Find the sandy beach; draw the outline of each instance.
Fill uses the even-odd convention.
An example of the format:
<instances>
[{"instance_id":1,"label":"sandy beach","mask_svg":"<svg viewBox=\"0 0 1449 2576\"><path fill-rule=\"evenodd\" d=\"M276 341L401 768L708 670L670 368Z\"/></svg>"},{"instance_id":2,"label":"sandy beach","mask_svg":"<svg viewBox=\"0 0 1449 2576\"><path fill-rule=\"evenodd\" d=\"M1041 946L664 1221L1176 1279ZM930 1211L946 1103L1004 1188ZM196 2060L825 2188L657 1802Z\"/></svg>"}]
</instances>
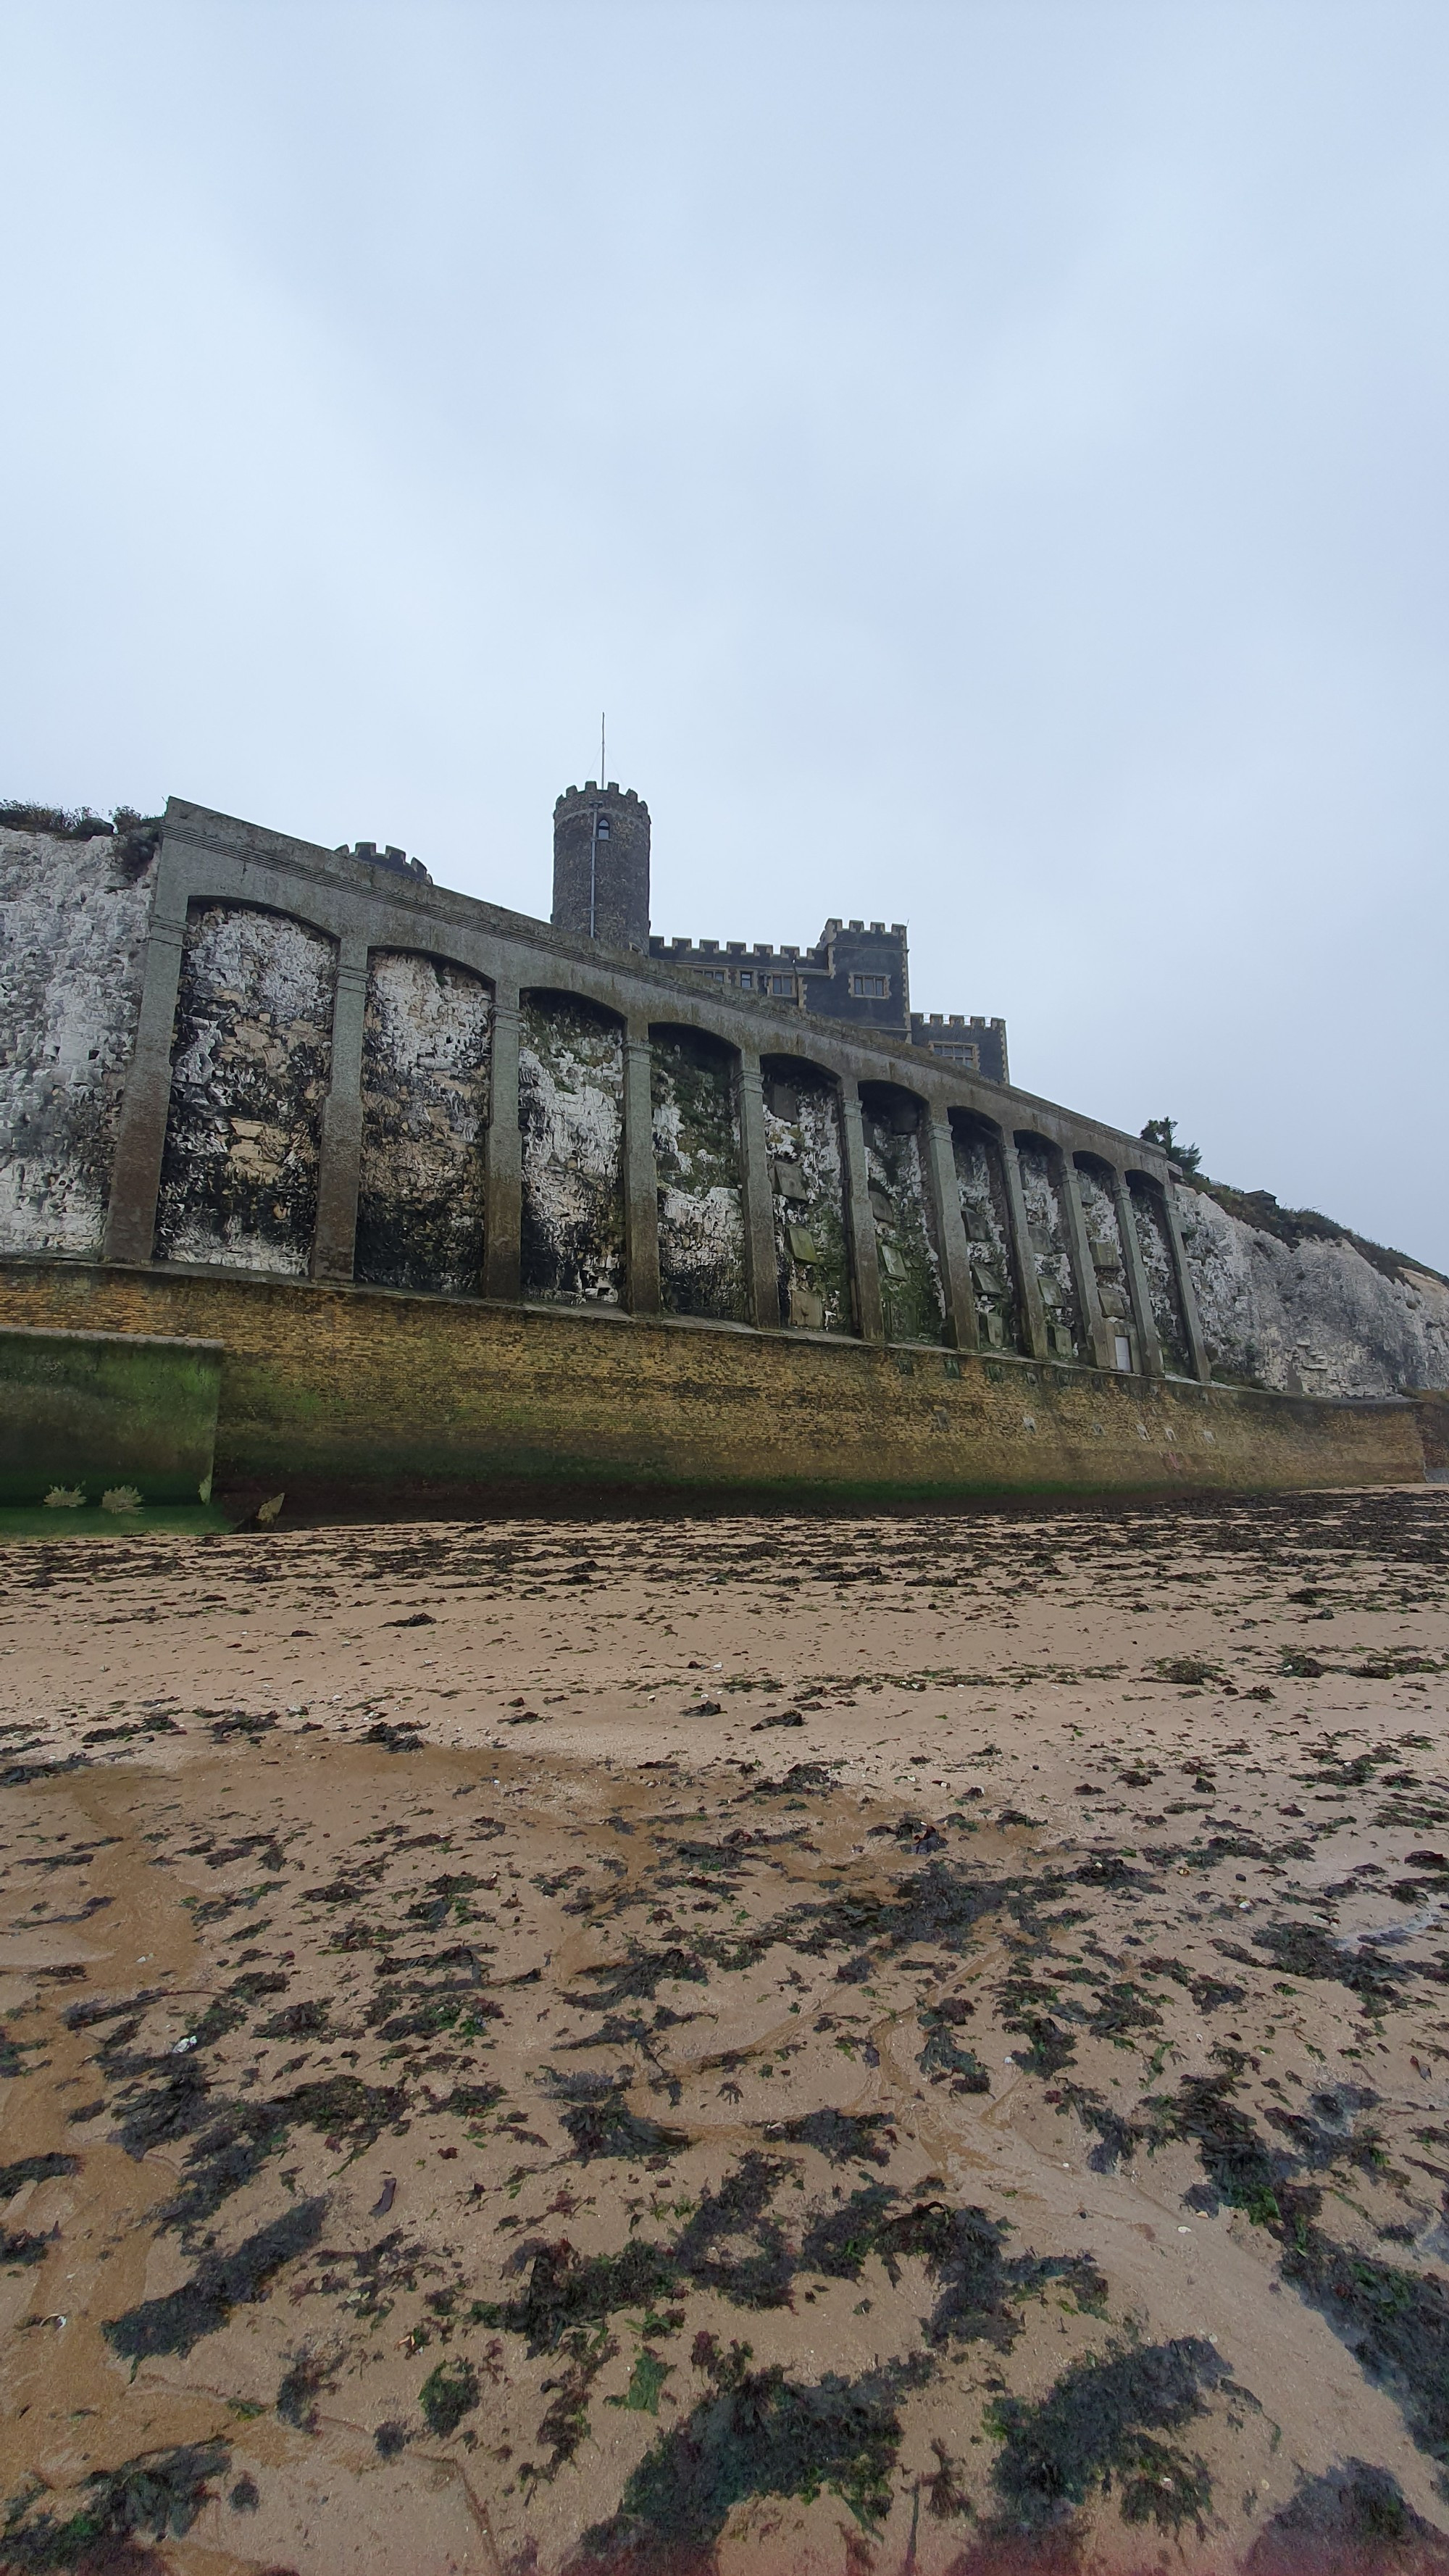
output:
<instances>
[{"instance_id":1,"label":"sandy beach","mask_svg":"<svg viewBox=\"0 0 1449 2576\"><path fill-rule=\"evenodd\" d=\"M1203 2567L1449 2566L1449 1757L1449 1493L1422 1490L1025 1513L414 1524L11 1546L0 1557L3 2475L10 2565L233 2570L702 2571Z\"/></svg>"}]
</instances>

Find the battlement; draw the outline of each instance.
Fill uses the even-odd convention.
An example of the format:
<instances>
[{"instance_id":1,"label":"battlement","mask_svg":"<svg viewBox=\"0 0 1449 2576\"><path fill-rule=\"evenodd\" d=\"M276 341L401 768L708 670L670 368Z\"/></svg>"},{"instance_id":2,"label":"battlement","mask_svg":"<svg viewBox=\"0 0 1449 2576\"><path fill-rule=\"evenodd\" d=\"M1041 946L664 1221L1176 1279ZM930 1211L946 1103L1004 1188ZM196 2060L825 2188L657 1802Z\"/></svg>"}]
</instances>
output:
<instances>
[{"instance_id":1,"label":"battlement","mask_svg":"<svg viewBox=\"0 0 1449 2576\"><path fill-rule=\"evenodd\" d=\"M617 782L609 782L602 788L594 780L585 781L583 788L572 785L557 797L554 810L556 815L570 802L581 797L596 797L603 795L617 799L623 804L636 808L647 817L648 807L634 790L622 790Z\"/></svg>"},{"instance_id":2,"label":"battlement","mask_svg":"<svg viewBox=\"0 0 1449 2576\"><path fill-rule=\"evenodd\" d=\"M417 858L409 858L403 850L387 844L382 852L372 842L360 841L356 845L339 844L334 855L355 859L393 873L405 874L420 883L433 884L430 873Z\"/></svg>"},{"instance_id":3,"label":"battlement","mask_svg":"<svg viewBox=\"0 0 1449 2576\"><path fill-rule=\"evenodd\" d=\"M997 1016L989 1020L983 1015L911 1013L910 1044L938 1058L1005 1084L1009 1079L1005 1020Z\"/></svg>"}]
</instances>

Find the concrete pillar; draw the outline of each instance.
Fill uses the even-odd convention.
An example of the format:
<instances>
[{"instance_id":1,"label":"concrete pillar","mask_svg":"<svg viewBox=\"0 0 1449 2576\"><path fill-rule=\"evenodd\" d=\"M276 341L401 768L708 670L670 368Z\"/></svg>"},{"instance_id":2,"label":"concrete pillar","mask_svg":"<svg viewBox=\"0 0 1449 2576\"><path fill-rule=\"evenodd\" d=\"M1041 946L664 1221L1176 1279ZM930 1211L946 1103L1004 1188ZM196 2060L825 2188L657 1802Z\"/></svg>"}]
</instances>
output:
<instances>
[{"instance_id":1,"label":"concrete pillar","mask_svg":"<svg viewBox=\"0 0 1449 2576\"><path fill-rule=\"evenodd\" d=\"M842 1077L840 1093L845 1191L845 1214L857 1332L864 1340L879 1342L886 1338L874 1217L869 1203L868 1168L858 1087L853 1077Z\"/></svg>"},{"instance_id":2,"label":"concrete pillar","mask_svg":"<svg viewBox=\"0 0 1449 2576\"><path fill-rule=\"evenodd\" d=\"M521 1135L519 1115L519 997L516 983L500 981L495 986L489 1087L490 1115L484 1141L484 1239L482 1293L492 1299L516 1301L521 1293Z\"/></svg>"},{"instance_id":3,"label":"concrete pillar","mask_svg":"<svg viewBox=\"0 0 1449 2576\"><path fill-rule=\"evenodd\" d=\"M762 1079L758 1051L750 1047L739 1052L739 1083L741 1190L747 1284L751 1318L758 1329L777 1330L781 1323L772 1180L764 1128Z\"/></svg>"},{"instance_id":4,"label":"concrete pillar","mask_svg":"<svg viewBox=\"0 0 1449 2576\"><path fill-rule=\"evenodd\" d=\"M958 1350L974 1351L978 1346L978 1326L968 1247L962 1216L951 1129L947 1119L930 1119L926 1127L927 1175L934 1207L946 1305L945 1327L948 1342Z\"/></svg>"},{"instance_id":5,"label":"concrete pillar","mask_svg":"<svg viewBox=\"0 0 1449 2576\"><path fill-rule=\"evenodd\" d=\"M1161 1346L1151 1307L1150 1294L1137 1231L1130 1191L1124 1174L1114 1167L1112 1183L1142 1372L1148 1376L1161 1377L1165 1374Z\"/></svg>"},{"instance_id":6,"label":"concrete pillar","mask_svg":"<svg viewBox=\"0 0 1449 2576\"><path fill-rule=\"evenodd\" d=\"M623 1149L625 1208L627 1301L631 1313L656 1313L660 1310L657 1180L652 1131L652 1051L646 1024L630 1025L624 1039Z\"/></svg>"},{"instance_id":7,"label":"concrete pillar","mask_svg":"<svg viewBox=\"0 0 1449 2576\"><path fill-rule=\"evenodd\" d=\"M362 1123L361 1076L368 965L367 941L348 934L340 941L333 1011L330 1088L322 1110L318 1203L310 1275L319 1280L351 1281L354 1271Z\"/></svg>"},{"instance_id":8,"label":"concrete pillar","mask_svg":"<svg viewBox=\"0 0 1449 2576\"><path fill-rule=\"evenodd\" d=\"M153 916L149 927L136 1041L123 1095L104 1238L104 1259L115 1262L148 1262L152 1256L160 1178L170 1099L172 1050L185 926L184 896L179 919Z\"/></svg>"},{"instance_id":9,"label":"concrete pillar","mask_svg":"<svg viewBox=\"0 0 1449 2576\"><path fill-rule=\"evenodd\" d=\"M1169 1181L1164 1188L1164 1210L1179 1300L1194 1373L1202 1384L1212 1384L1212 1371L1175 1202L1174 1185Z\"/></svg>"},{"instance_id":10,"label":"concrete pillar","mask_svg":"<svg viewBox=\"0 0 1449 2576\"><path fill-rule=\"evenodd\" d=\"M1095 1263L1092 1258L1077 1170L1069 1152L1061 1155L1060 1182L1067 1240L1081 1317L1094 1364L1103 1370L1113 1366L1108 1324L1101 1311Z\"/></svg>"},{"instance_id":11,"label":"concrete pillar","mask_svg":"<svg viewBox=\"0 0 1449 2576\"><path fill-rule=\"evenodd\" d=\"M1006 1195L1012 1258L1030 1354L1038 1360L1048 1356L1046 1320L1024 1197L1019 1160L1014 1135L1003 1131L1001 1139L1002 1168Z\"/></svg>"}]
</instances>

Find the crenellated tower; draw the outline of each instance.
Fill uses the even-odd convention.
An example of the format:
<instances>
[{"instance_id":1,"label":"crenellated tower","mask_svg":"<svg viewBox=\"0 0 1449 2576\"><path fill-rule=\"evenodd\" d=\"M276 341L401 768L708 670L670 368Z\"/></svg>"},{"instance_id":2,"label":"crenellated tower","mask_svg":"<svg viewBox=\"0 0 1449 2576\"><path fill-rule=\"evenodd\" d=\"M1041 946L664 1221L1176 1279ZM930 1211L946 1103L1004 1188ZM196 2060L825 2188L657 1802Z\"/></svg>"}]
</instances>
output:
<instances>
[{"instance_id":1,"label":"crenellated tower","mask_svg":"<svg viewBox=\"0 0 1449 2576\"><path fill-rule=\"evenodd\" d=\"M554 849L552 925L576 936L591 937L612 948L649 952L650 859L650 815L635 791L621 791L616 781L602 787L591 781L558 797L554 811Z\"/></svg>"}]
</instances>

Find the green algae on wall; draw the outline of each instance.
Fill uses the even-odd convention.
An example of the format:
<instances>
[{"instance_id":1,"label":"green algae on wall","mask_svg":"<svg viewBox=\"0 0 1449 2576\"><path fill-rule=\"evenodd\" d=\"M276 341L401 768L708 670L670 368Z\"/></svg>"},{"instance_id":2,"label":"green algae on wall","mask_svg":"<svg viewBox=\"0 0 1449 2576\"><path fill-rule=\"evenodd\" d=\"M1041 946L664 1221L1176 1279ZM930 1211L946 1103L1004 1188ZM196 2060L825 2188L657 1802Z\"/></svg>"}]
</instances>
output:
<instances>
[{"instance_id":1,"label":"green algae on wall","mask_svg":"<svg viewBox=\"0 0 1449 2576\"><path fill-rule=\"evenodd\" d=\"M130 1488L146 1503L194 1503L209 1496L221 1375L222 1345L209 1340L101 1332L0 1328L0 1502L9 1507L42 1506L50 1490L63 1490L94 1507L107 1492ZM73 1507L57 1506L49 1516L58 1536L72 1523Z\"/></svg>"},{"instance_id":2,"label":"green algae on wall","mask_svg":"<svg viewBox=\"0 0 1449 2576\"><path fill-rule=\"evenodd\" d=\"M781 1318L786 1327L849 1335L854 1328L844 1211L844 1171L838 1087L822 1069L787 1057L763 1058L765 1140L770 1159Z\"/></svg>"},{"instance_id":3,"label":"green algae on wall","mask_svg":"<svg viewBox=\"0 0 1449 2576\"><path fill-rule=\"evenodd\" d=\"M923 1165L919 1103L906 1093L884 1085L862 1085L861 1096L870 1204L875 1227L886 1338L891 1341L941 1343L945 1332L945 1305L933 1215Z\"/></svg>"},{"instance_id":4,"label":"green algae on wall","mask_svg":"<svg viewBox=\"0 0 1449 2576\"><path fill-rule=\"evenodd\" d=\"M618 1019L584 1001L551 992L524 995L520 1010L519 1110L522 1160L522 1289L525 1297L567 1304L619 1305L623 1292L624 1232L622 1177L623 1045Z\"/></svg>"},{"instance_id":5,"label":"green algae on wall","mask_svg":"<svg viewBox=\"0 0 1449 2576\"><path fill-rule=\"evenodd\" d=\"M740 1171L740 1123L733 1057L721 1042L688 1029L651 1032L652 1129L656 1168L661 1298L665 1311L743 1322L748 1316Z\"/></svg>"},{"instance_id":6,"label":"green algae on wall","mask_svg":"<svg viewBox=\"0 0 1449 2576\"><path fill-rule=\"evenodd\" d=\"M952 1120L953 1151L964 1228L966 1235L981 1348L1019 1353L1027 1348L1022 1329L1021 1308L1011 1247L1007 1197L999 1138L984 1126L964 1116Z\"/></svg>"}]
</instances>

